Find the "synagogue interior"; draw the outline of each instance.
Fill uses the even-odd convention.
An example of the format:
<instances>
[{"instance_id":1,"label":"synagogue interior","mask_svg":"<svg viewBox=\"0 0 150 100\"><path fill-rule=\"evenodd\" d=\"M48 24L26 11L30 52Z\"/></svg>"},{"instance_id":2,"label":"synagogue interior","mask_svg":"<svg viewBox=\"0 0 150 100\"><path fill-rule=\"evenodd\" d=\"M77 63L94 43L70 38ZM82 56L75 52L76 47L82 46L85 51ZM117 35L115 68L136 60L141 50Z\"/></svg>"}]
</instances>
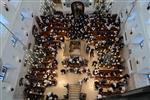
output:
<instances>
[{"instance_id":1,"label":"synagogue interior","mask_svg":"<svg viewBox=\"0 0 150 100\"><path fill-rule=\"evenodd\" d=\"M149 100L150 95L150 0L34 0L1 0L0 3L0 59L0 100L143 100Z\"/></svg>"}]
</instances>

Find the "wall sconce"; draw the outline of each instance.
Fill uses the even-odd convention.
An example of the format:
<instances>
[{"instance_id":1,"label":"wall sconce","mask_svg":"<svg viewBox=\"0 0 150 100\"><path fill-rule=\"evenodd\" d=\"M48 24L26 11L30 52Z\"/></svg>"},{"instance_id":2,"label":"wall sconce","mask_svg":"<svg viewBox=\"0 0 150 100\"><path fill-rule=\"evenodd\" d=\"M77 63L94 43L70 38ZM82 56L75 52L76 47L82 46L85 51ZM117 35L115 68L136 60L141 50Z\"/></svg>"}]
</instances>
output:
<instances>
[{"instance_id":1,"label":"wall sconce","mask_svg":"<svg viewBox=\"0 0 150 100\"><path fill-rule=\"evenodd\" d=\"M9 11L7 4L4 4L5 10L8 11Z\"/></svg>"},{"instance_id":2,"label":"wall sconce","mask_svg":"<svg viewBox=\"0 0 150 100\"><path fill-rule=\"evenodd\" d=\"M150 8L150 3L149 1L147 8L148 11Z\"/></svg>"},{"instance_id":3,"label":"wall sconce","mask_svg":"<svg viewBox=\"0 0 150 100\"><path fill-rule=\"evenodd\" d=\"M134 33L131 31L130 34L131 35Z\"/></svg>"},{"instance_id":4,"label":"wall sconce","mask_svg":"<svg viewBox=\"0 0 150 100\"><path fill-rule=\"evenodd\" d=\"M1 2L3 5L6 11L9 11L8 6L5 2L1 1Z\"/></svg>"}]
</instances>

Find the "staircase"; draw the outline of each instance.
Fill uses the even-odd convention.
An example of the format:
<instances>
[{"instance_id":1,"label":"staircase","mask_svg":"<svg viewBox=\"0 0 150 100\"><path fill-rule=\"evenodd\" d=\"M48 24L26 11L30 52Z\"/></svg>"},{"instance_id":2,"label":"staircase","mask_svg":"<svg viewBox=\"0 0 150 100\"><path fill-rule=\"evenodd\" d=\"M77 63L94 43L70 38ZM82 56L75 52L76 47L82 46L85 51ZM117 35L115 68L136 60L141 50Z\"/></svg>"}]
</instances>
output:
<instances>
[{"instance_id":1,"label":"staircase","mask_svg":"<svg viewBox=\"0 0 150 100\"><path fill-rule=\"evenodd\" d=\"M80 100L81 87L83 87L79 84L69 84L69 91L68 89L69 96L68 94L69 98L68 100Z\"/></svg>"}]
</instances>

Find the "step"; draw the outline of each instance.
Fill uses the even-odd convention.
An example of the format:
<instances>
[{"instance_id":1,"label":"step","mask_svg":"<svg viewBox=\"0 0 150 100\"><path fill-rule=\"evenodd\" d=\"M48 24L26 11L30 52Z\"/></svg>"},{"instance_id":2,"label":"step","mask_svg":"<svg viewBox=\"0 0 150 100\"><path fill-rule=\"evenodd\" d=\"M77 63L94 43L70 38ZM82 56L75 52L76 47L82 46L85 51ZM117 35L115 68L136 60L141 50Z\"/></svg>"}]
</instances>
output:
<instances>
[{"instance_id":1,"label":"step","mask_svg":"<svg viewBox=\"0 0 150 100\"><path fill-rule=\"evenodd\" d=\"M81 88L81 86L68 86L71 88L76 88L74 87L78 88Z\"/></svg>"},{"instance_id":2,"label":"step","mask_svg":"<svg viewBox=\"0 0 150 100\"><path fill-rule=\"evenodd\" d=\"M69 96L70 94L73 95L79 95L81 93L70 93Z\"/></svg>"},{"instance_id":3,"label":"step","mask_svg":"<svg viewBox=\"0 0 150 100\"><path fill-rule=\"evenodd\" d=\"M80 87L69 87L69 89L80 89Z\"/></svg>"},{"instance_id":4,"label":"step","mask_svg":"<svg viewBox=\"0 0 150 100\"><path fill-rule=\"evenodd\" d=\"M81 100L78 98L69 98L71 99L67 99L70 100Z\"/></svg>"},{"instance_id":5,"label":"step","mask_svg":"<svg viewBox=\"0 0 150 100\"><path fill-rule=\"evenodd\" d=\"M75 90L77 91L73 90L70 90L69 93L79 93L81 91L79 90Z\"/></svg>"},{"instance_id":6,"label":"step","mask_svg":"<svg viewBox=\"0 0 150 100\"><path fill-rule=\"evenodd\" d=\"M70 84L69 87L69 91L68 89L69 93L69 100L80 100L79 97L80 99L81 86L82 85L76 84Z\"/></svg>"},{"instance_id":7,"label":"step","mask_svg":"<svg viewBox=\"0 0 150 100\"><path fill-rule=\"evenodd\" d=\"M78 97L69 97L69 100L71 99L75 99L76 100L80 98Z\"/></svg>"},{"instance_id":8,"label":"step","mask_svg":"<svg viewBox=\"0 0 150 100\"><path fill-rule=\"evenodd\" d=\"M69 91L80 91L80 89L69 89Z\"/></svg>"},{"instance_id":9,"label":"step","mask_svg":"<svg viewBox=\"0 0 150 100\"><path fill-rule=\"evenodd\" d=\"M80 87L69 87L69 89L80 89Z\"/></svg>"},{"instance_id":10,"label":"step","mask_svg":"<svg viewBox=\"0 0 150 100\"><path fill-rule=\"evenodd\" d=\"M69 96L69 98L79 98L79 96Z\"/></svg>"},{"instance_id":11,"label":"step","mask_svg":"<svg viewBox=\"0 0 150 100\"><path fill-rule=\"evenodd\" d=\"M69 90L73 89L78 90L82 88L73 87L69 87Z\"/></svg>"},{"instance_id":12,"label":"step","mask_svg":"<svg viewBox=\"0 0 150 100\"><path fill-rule=\"evenodd\" d=\"M80 88L69 88L69 90L80 90Z\"/></svg>"}]
</instances>

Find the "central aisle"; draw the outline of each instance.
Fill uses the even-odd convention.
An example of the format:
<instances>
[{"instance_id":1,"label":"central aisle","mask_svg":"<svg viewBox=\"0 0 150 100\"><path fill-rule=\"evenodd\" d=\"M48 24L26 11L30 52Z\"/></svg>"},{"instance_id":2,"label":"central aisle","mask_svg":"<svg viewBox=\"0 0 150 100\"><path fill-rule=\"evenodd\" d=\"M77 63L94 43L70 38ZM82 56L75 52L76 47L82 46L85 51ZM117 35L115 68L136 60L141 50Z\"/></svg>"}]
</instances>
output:
<instances>
[{"instance_id":1,"label":"central aisle","mask_svg":"<svg viewBox=\"0 0 150 100\"><path fill-rule=\"evenodd\" d=\"M63 74L59 71L64 68L63 67L63 66L61 62L63 61L65 57L63 55L64 51L63 47L64 49L64 43L62 43L61 48L63 49L58 49L58 53L56 58L58 62L58 68L56 72L57 72L58 76L56 78L58 81L57 85L53 87L50 87L46 88L45 94L47 94L49 92L57 93L60 99L63 99L65 94L67 94L67 91L66 87L64 87L67 83L71 84L75 84L87 76L87 74L79 74L69 73L71 72L64 74ZM89 78L87 82L82 84L82 88L81 92L84 93L86 93L87 97L86 96L86 100L91 100L96 99L97 94L98 96L98 91L95 90L94 85L94 78ZM89 68L92 73L93 70L92 65L92 61L98 57L95 56L94 58L90 58L88 55L88 67L85 68Z\"/></svg>"}]
</instances>

